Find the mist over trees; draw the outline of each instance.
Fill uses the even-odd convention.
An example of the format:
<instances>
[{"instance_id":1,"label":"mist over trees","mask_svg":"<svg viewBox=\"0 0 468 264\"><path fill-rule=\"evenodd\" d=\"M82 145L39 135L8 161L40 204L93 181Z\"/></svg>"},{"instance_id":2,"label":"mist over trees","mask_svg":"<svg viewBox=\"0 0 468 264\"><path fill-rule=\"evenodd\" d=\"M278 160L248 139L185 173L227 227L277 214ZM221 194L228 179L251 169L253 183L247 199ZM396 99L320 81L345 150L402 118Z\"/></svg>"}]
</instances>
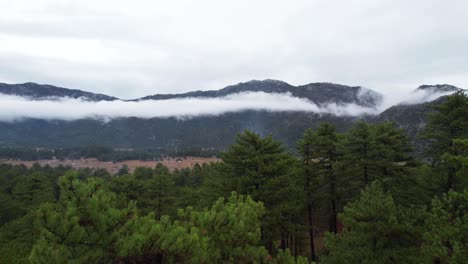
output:
<instances>
[{"instance_id":1,"label":"mist over trees","mask_svg":"<svg viewBox=\"0 0 468 264\"><path fill-rule=\"evenodd\" d=\"M36 165L30 168L20 165L0 164L0 263L312 263L465 263L468 251L468 95L459 92L447 98L432 110L422 137L429 141L425 160L414 157L413 147L405 131L388 122L371 124L360 120L348 132L340 134L332 124L322 123L318 128L305 130L294 152L270 136L263 137L248 130L236 136L234 143L221 156L221 162L172 171L160 163L154 168L138 168L132 174L124 169L114 176L104 171L76 170L61 166L54 168Z\"/></svg>"}]
</instances>

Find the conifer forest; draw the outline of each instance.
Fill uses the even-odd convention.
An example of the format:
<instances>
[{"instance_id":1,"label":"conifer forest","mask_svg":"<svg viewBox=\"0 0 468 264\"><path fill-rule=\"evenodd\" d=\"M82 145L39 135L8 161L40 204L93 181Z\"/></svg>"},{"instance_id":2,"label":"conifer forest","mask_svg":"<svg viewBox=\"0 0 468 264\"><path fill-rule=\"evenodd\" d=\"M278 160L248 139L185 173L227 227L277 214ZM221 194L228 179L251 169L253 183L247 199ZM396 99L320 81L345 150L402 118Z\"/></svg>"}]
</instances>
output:
<instances>
[{"instance_id":1,"label":"conifer forest","mask_svg":"<svg viewBox=\"0 0 468 264\"><path fill-rule=\"evenodd\" d=\"M338 133L331 123L322 123L317 128L305 130L294 148L289 148L271 136L263 136L247 130L237 135L233 144L219 155L221 161L173 171L161 164L153 168L138 168L132 172L122 168L115 176L105 170L75 169L68 167L32 166L0 164L0 263L10 264L29 263L267 263L275 264L312 263L336 264L357 263L379 264L384 263L468 263L468 95L458 92L431 106L424 129L417 136L424 145L422 155L417 155L406 131L390 122L375 122L357 121L346 133Z\"/></svg>"}]
</instances>

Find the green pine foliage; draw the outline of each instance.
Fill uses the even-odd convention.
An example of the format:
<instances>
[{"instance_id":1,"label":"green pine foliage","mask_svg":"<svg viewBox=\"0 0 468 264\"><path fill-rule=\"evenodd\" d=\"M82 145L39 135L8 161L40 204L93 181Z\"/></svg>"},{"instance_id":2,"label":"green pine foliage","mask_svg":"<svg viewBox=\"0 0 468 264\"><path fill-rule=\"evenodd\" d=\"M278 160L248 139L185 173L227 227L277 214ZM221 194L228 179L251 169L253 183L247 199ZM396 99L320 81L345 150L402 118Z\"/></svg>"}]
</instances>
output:
<instances>
[{"instance_id":1,"label":"green pine foliage","mask_svg":"<svg viewBox=\"0 0 468 264\"><path fill-rule=\"evenodd\" d=\"M125 166L114 176L104 170L83 169L77 170L61 166L54 168L36 164L31 167L0 164L0 263L279 263L465 263L468 252L468 173L467 96L460 92L435 105L430 115L424 135L430 156L419 161L413 154L413 148L405 132L391 123L370 124L363 121L356 122L353 128L345 134L338 134L332 125L324 123L314 129L307 129L297 145L297 152L289 152L281 143L270 136L263 137L249 130L237 135L234 144L221 155L221 162L174 170L159 164L154 168L137 168L133 173ZM90 147L89 155L111 151Z\"/></svg>"},{"instance_id":2,"label":"green pine foliage","mask_svg":"<svg viewBox=\"0 0 468 264\"><path fill-rule=\"evenodd\" d=\"M326 208L329 210L329 219L328 223L330 232L336 233L338 230L338 225L337 216L340 205L340 187L342 183L337 173L338 149L338 136L333 125L325 123L322 123L319 127L306 138L311 147L311 151L310 156L313 169L317 178L317 184L324 189L323 194Z\"/></svg>"},{"instance_id":3,"label":"green pine foliage","mask_svg":"<svg viewBox=\"0 0 468 264\"><path fill-rule=\"evenodd\" d=\"M468 254L468 189L461 193L451 191L441 197L434 199L425 224L425 229L423 250L427 263L466 263Z\"/></svg>"},{"instance_id":4,"label":"green pine foliage","mask_svg":"<svg viewBox=\"0 0 468 264\"><path fill-rule=\"evenodd\" d=\"M138 216L134 202L130 202L126 208L121 209L117 208L117 196L113 193L106 190L103 180L97 179L89 179L85 182L79 180L76 173L70 172L59 179L60 193L60 201L55 204L50 203L41 205L37 213L37 219L41 235L35 244L31 252L30 259L31 263L63 263L67 262L78 263L102 263L111 262L117 255L117 249L116 244L119 238L119 232L131 218Z\"/></svg>"},{"instance_id":5,"label":"green pine foliage","mask_svg":"<svg viewBox=\"0 0 468 264\"><path fill-rule=\"evenodd\" d=\"M289 222L293 216L294 212L288 205L294 205L294 200L298 197L293 195L290 200L288 196L278 196L282 198L277 200L277 196L286 193L297 193L289 183L294 184L294 174L290 170L296 162L290 153L287 152L280 142L276 141L270 136L263 138L259 135L247 130L243 133L239 134L236 138L236 142L225 152L221 155L228 178L225 183L232 186L232 188L240 193L249 195L255 200L263 202L267 210L262 222L262 239L269 250L272 250L274 241L278 239L285 240L289 233Z\"/></svg>"},{"instance_id":6,"label":"green pine foliage","mask_svg":"<svg viewBox=\"0 0 468 264\"><path fill-rule=\"evenodd\" d=\"M326 245L330 252L322 261L325 263L419 263L420 257L418 239L422 236L421 229L416 227L422 216L417 210L407 209L396 204L389 193L385 193L379 184L373 183L362 192L358 200L351 203L346 206L340 218L344 225L344 231L340 234L329 234L326 239Z\"/></svg>"},{"instance_id":7,"label":"green pine foliage","mask_svg":"<svg viewBox=\"0 0 468 264\"><path fill-rule=\"evenodd\" d=\"M427 152L430 155L435 166L442 167L445 174L446 180L443 186L440 186L440 191L447 192L452 189L463 190L463 185L459 187L457 175L459 167L451 162L445 162L448 157L459 155L459 151L460 141L456 143L459 139L462 141L468 139L468 96L463 92L458 92L453 95L447 97L443 103L433 106L434 110L430 115L427 126L423 136L428 139L431 145Z\"/></svg>"},{"instance_id":8,"label":"green pine foliage","mask_svg":"<svg viewBox=\"0 0 468 264\"><path fill-rule=\"evenodd\" d=\"M196 229L200 231L202 235L208 238L208 246L209 258L212 263L261 263L265 261L268 256L268 251L260 244L261 236L261 226L260 219L264 214L265 210L262 204L254 201L248 196L239 195L232 193L228 199L220 198L210 209L203 211L195 211L190 207L185 210L179 210L180 223L186 224L188 229Z\"/></svg>"},{"instance_id":9,"label":"green pine foliage","mask_svg":"<svg viewBox=\"0 0 468 264\"><path fill-rule=\"evenodd\" d=\"M342 144L343 162L343 167L345 167L345 174L354 182L359 182L358 186L365 186L375 179L377 176L376 159L377 153L375 135L372 130L373 126L362 120L356 122L347 134Z\"/></svg>"},{"instance_id":10,"label":"green pine foliage","mask_svg":"<svg viewBox=\"0 0 468 264\"><path fill-rule=\"evenodd\" d=\"M43 175L39 173L33 173L35 174L28 175L22 178L16 185L12 191L14 199L22 205L20 206L24 209L34 208L43 203L49 202L53 202L55 199L55 195L52 183Z\"/></svg>"},{"instance_id":11,"label":"green pine foliage","mask_svg":"<svg viewBox=\"0 0 468 264\"><path fill-rule=\"evenodd\" d=\"M270 262L274 264L306 264L310 263L306 257L298 256L300 257L294 257L291 253L289 249L285 249L287 250L279 250L279 251L276 257L271 261Z\"/></svg>"}]
</instances>

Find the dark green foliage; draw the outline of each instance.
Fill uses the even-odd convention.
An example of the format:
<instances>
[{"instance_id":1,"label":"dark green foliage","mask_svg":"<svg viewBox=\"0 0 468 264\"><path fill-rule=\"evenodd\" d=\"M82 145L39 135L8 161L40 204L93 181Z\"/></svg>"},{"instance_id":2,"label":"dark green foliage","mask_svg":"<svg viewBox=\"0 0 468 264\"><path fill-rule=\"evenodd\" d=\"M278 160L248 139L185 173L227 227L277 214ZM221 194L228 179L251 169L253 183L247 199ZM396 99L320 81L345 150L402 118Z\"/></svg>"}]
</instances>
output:
<instances>
[{"instance_id":1,"label":"dark green foliage","mask_svg":"<svg viewBox=\"0 0 468 264\"><path fill-rule=\"evenodd\" d=\"M339 216L344 225L344 231L340 234L328 234L326 241L326 245L330 251L329 255L323 259L323 263L403 263L419 263L420 255L418 248L418 240L422 235L421 229L416 227L422 216L417 210L407 209L396 204L389 193L385 193L380 185L374 183L366 188L361 194L360 199L345 206L344 213Z\"/></svg>"},{"instance_id":2,"label":"dark green foliage","mask_svg":"<svg viewBox=\"0 0 468 264\"><path fill-rule=\"evenodd\" d=\"M13 198L12 194L9 194L4 192L0 192L0 224L4 224L17 218L21 216L26 212L22 204L18 201Z\"/></svg>"},{"instance_id":3,"label":"dark green foliage","mask_svg":"<svg viewBox=\"0 0 468 264\"><path fill-rule=\"evenodd\" d=\"M226 167L226 171L228 178L225 184L230 184L233 188L241 193L250 195L255 201L262 201L267 209L263 222L263 239L267 248L271 250L274 240L279 239L284 240L290 231L288 226L293 217L295 208L290 207L294 205L294 201L297 197L293 195L297 193L294 187L294 175L290 170L296 163L292 156L286 151L280 142L276 141L270 136L263 138L252 132L247 130L240 134L236 138L236 143L231 146L228 151L221 155L223 161ZM289 193L294 194L291 196L283 196Z\"/></svg>"},{"instance_id":4,"label":"dark green foliage","mask_svg":"<svg viewBox=\"0 0 468 264\"><path fill-rule=\"evenodd\" d=\"M439 198L434 199L432 203L432 208L429 213L426 221L423 250L428 262L439 263L466 263L468 254L468 189L461 193L451 191Z\"/></svg>"},{"instance_id":5,"label":"dark green foliage","mask_svg":"<svg viewBox=\"0 0 468 264\"><path fill-rule=\"evenodd\" d=\"M335 167L338 155L337 151L338 137L333 126L323 123L315 131L311 129L306 130L303 137L298 143L298 150L302 160L301 172L302 176L301 186L303 186L303 196L305 200L303 207L307 214L307 220L306 225L309 238L310 256L311 260L316 261L316 254L314 236L314 230L313 215L317 208L322 206L326 208L329 215L329 219L328 223L330 232L337 232L338 190L339 186ZM321 190L320 195L318 195L318 190Z\"/></svg>"},{"instance_id":6,"label":"dark green foliage","mask_svg":"<svg viewBox=\"0 0 468 264\"><path fill-rule=\"evenodd\" d=\"M402 175L407 174L406 170L407 166L413 162L413 158L411 154L412 148L409 140L405 131L396 127L394 123L384 123L375 125L373 133L374 133L375 147L374 151L378 173L384 178L387 177L392 177L396 175Z\"/></svg>"},{"instance_id":7,"label":"dark green foliage","mask_svg":"<svg viewBox=\"0 0 468 264\"><path fill-rule=\"evenodd\" d=\"M343 146L344 158L344 164L347 168L346 173L351 174L355 178L361 181L363 186L377 179L391 178L395 176L408 174L408 168L414 165L414 159L412 156L412 147L405 131L396 127L394 123L384 123L371 125L361 121L356 123L346 136Z\"/></svg>"},{"instance_id":8,"label":"dark green foliage","mask_svg":"<svg viewBox=\"0 0 468 264\"><path fill-rule=\"evenodd\" d=\"M124 174L126 175L115 176L112 180L110 184L110 190L120 195L124 199L124 203L132 200L137 201L142 193L145 187L143 181L136 179L135 175L131 174Z\"/></svg>"},{"instance_id":9,"label":"dark green foliage","mask_svg":"<svg viewBox=\"0 0 468 264\"><path fill-rule=\"evenodd\" d=\"M335 127L326 123L322 123L316 131L307 133L305 139L311 147L311 155L310 153L311 162L317 178L317 184L323 188L324 188L324 196L326 207L329 211L329 231L335 233L337 232L337 216L340 204L339 203L339 190L341 183L336 172L336 168L338 156L338 152L337 148L338 144L338 137L335 131Z\"/></svg>"},{"instance_id":10,"label":"dark green foliage","mask_svg":"<svg viewBox=\"0 0 468 264\"><path fill-rule=\"evenodd\" d=\"M25 209L35 208L36 207L43 203L49 202L53 202L55 199L55 195L52 183L43 175L39 173L35 173L30 175L24 176L16 185L12 191L13 196L16 201L20 203L22 208Z\"/></svg>"},{"instance_id":11,"label":"dark green foliage","mask_svg":"<svg viewBox=\"0 0 468 264\"><path fill-rule=\"evenodd\" d=\"M30 261L34 263L64 263L72 259L72 263L105 263L110 262L118 256L117 242L120 238L119 234L129 220L137 216L135 203L130 202L126 208L117 209L117 198L115 194L105 190L104 181L97 179L88 179L85 183L78 180L76 173L71 172L60 178L59 182L60 190L60 201L56 204L43 204L39 209L37 219L42 237L35 244L31 252Z\"/></svg>"},{"instance_id":12,"label":"dark green foliage","mask_svg":"<svg viewBox=\"0 0 468 264\"><path fill-rule=\"evenodd\" d=\"M444 162L451 156L459 155L459 149L460 143L455 140L466 140L468 137L468 97L464 92L459 92L453 95L448 96L444 102L434 106L434 111L429 116L429 122L423 135L430 140L431 144L429 152L433 160L434 165L444 167L446 172L446 182L440 189L446 192L453 188L460 189L457 185L457 174L460 167L451 162Z\"/></svg>"},{"instance_id":13,"label":"dark green foliage","mask_svg":"<svg viewBox=\"0 0 468 264\"><path fill-rule=\"evenodd\" d=\"M249 197L240 196L233 193L228 200L220 199L208 211L196 211L190 208L179 211L177 221L172 222L167 215L157 221L154 212L145 217L138 217L135 204L131 202L125 207L119 210L116 195L105 188L102 181L95 179L89 179L85 182L80 181L73 172L60 178L61 196L58 204L43 204L37 214L37 220L41 234L31 251L30 262L35 263L61 263L73 260L72 263L109 263L115 261L134 262L155 259L169 263L187 262L192 263L262 263L267 259L268 253L260 244L260 219L264 211L262 204L255 202Z\"/></svg>"},{"instance_id":14,"label":"dark green foliage","mask_svg":"<svg viewBox=\"0 0 468 264\"><path fill-rule=\"evenodd\" d=\"M149 180L153 178L154 173L153 169L145 167L139 167L135 169L134 174L136 179L139 180Z\"/></svg>"},{"instance_id":15,"label":"dark green foliage","mask_svg":"<svg viewBox=\"0 0 468 264\"><path fill-rule=\"evenodd\" d=\"M124 164L118 171L116 175L119 176L129 174L129 170L128 165Z\"/></svg>"},{"instance_id":16,"label":"dark green foliage","mask_svg":"<svg viewBox=\"0 0 468 264\"><path fill-rule=\"evenodd\" d=\"M155 212L158 219L163 215L166 214L174 215L176 210L174 206L176 202L176 193L174 175L169 172L168 168L159 163L158 164L155 169L141 167L136 169L133 175L128 174L119 176L117 176L112 180L111 189L122 196L127 201L133 200L137 202L140 211L146 214L150 212Z\"/></svg>"},{"instance_id":17,"label":"dark green foliage","mask_svg":"<svg viewBox=\"0 0 468 264\"><path fill-rule=\"evenodd\" d=\"M246 197L232 193L230 197L226 200L222 198L215 202L209 210L200 212L194 211L190 208L178 212L181 219L181 223L185 223L189 229L197 228L203 235L208 237L208 245L209 258L212 263L261 263L267 258L268 253L264 247L260 246L261 232L260 220L264 213L264 208L262 204L253 201L250 197Z\"/></svg>"},{"instance_id":18,"label":"dark green foliage","mask_svg":"<svg viewBox=\"0 0 468 264\"><path fill-rule=\"evenodd\" d=\"M444 153L441 157L441 161L444 167L446 167L455 174L451 178L453 189L459 190L463 190L468 184L468 138L460 138L456 139L453 139L452 144L451 151Z\"/></svg>"},{"instance_id":19,"label":"dark green foliage","mask_svg":"<svg viewBox=\"0 0 468 264\"><path fill-rule=\"evenodd\" d=\"M138 201L141 208L145 208L144 212L147 212L149 210L154 210L158 219L164 214L170 214L175 202L175 185L173 175L168 172L167 168L158 170L158 166L152 178L144 182L144 188Z\"/></svg>"},{"instance_id":20,"label":"dark green foliage","mask_svg":"<svg viewBox=\"0 0 468 264\"><path fill-rule=\"evenodd\" d=\"M339 173L347 180L347 187L346 200L352 200L360 189L373 181L378 180L382 182L385 189L391 191L394 199L400 203L418 203L420 197L424 191L420 185L417 178L413 175L413 170L418 164L413 156L412 149L409 139L405 131L396 127L394 123L389 122L378 124L370 124L360 121L355 124L351 130L347 133L343 142L340 147L340 151L342 155L339 165L340 168Z\"/></svg>"},{"instance_id":21,"label":"dark green foliage","mask_svg":"<svg viewBox=\"0 0 468 264\"><path fill-rule=\"evenodd\" d=\"M272 179L286 173L291 161L291 157L285 151L280 142L276 141L271 137L262 138L257 134L247 130L236 137L236 143L231 146L228 151L222 154L222 159L236 179L236 184L240 191L251 195L254 199L263 200L265 197L264 193L267 182Z\"/></svg>"},{"instance_id":22,"label":"dark green foliage","mask_svg":"<svg viewBox=\"0 0 468 264\"><path fill-rule=\"evenodd\" d=\"M424 136L430 138L432 145L430 151L429 151L436 162L440 160L441 156L452 146L452 139L463 138L468 135L468 97L464 92L460 92L447 97L443 103L433 106L434 111L429 116L428 124Z\"/></svg>"},{"instance_id":23,"label":"dark green foliage","mask_svg":"<svg viewBox=\"0 0 468 264\"><path fill-rule=\"evenodd\" d=\"M354 180L358 180L362 182L361 186L365 186L376 178L376 162L375 157L377 153L375 149L375 143L374 134L371 130L371 125L361 120L355 123L351 129L348 132L346 136L343 148L344 156L344 165L346 168L345 172Z\"/></svg>"},{"instance_id":24,"label":"dark green foliage","mask_svg":"<svg viewBox=\"0 0 468 264\"><path fill-rule=\"evenodd\" d=\"M203 237L198 228L188 228L176 222L172 222L168 216L164 216L159 220L155 220L155 215L152 213L147 216L134 219L127 224L126 229L121 235L121 239L116 243L119 249L118 258L121 263L205 263L209 256L207 249L208 239Z\"/></svg>"},{"instance_id":25,"label":"dark green foliage","mask_svg":"<svg viewBox=\"0 0 468 264\"><path fill-rule=\"evenodd\" d=\"M160 163L154 168L138 168L132 173L124 166L115 177L104 170L41 167L37 163L30 168L0 164L0 263L308 263L307 259L327 263L463 263L468 252L467 233L468 144L460 112L466 95L457 94L448 98L433 115L439 120L446 115L453 120L444 125L454 125L454 136L432 121L428 126L428 134L433 143L434 162L430 164L415 159L407 135L392 123L370 124L359 122L346 134L337 134L334 126L326 123L306 131L297 145L298 158L288 152L279 141L248 131L238 135L235 142L222 156L223 162L172 171ZM117 151L97 147L88 149L86 155L113 154ZM327 224L326 249L320 246ZM449 181L451 189L460 190L446 192Z\"/></svg>"},{"instance_id":26,"label":"dark green foliage","mask_svg":"<svg viewBox=\"0 0 468 264\"><path fill-rule=\"evenodd\" d=\"M209 206L216 201L220 197L225 197L227 193L229 193L235 189L235 185L234 183L236 179L227 174L227 169L224 163L215 163L208 165L204 164L202 168L203 172L203 181L199 188L198 188L196 192L197 198L197 204L196 204L198 208L204 208Z\"/></svg>"},{"instance_id":27,"label":"dark green foliage","mask_svg":"<svg viewBox=\"0 0 468 264\"><path fill-rule=\"evenodd\" d=\"M28 258L34 243L39 237L39 233L36 226L35 219L36 216L33 211L25 215L7 223L0 227L0 263L29 263Z\"/></svg>"},{"instance_id":28,"label":"dark green foliage","mask_svg":"<svg viewBox=\"0 0 468 264\"><path fill-rule=\"evenodd\" d=\"M288 249L284 250L279 250L279 251L275 259L273 259L271 263L278 264L308 264L309 262L307 259L307 258L301 256L297 257L292 256L290 250Z\"/></svg>"}]
</instances>

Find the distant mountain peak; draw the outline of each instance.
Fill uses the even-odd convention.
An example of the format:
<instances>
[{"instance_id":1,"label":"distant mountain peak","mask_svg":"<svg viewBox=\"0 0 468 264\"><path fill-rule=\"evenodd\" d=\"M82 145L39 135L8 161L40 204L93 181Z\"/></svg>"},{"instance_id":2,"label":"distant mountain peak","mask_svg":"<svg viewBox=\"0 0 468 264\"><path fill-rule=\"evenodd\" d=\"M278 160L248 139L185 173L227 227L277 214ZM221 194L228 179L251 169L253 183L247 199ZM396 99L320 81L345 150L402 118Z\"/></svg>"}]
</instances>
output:
<instances>
[{"instance_id":1,"label":"distant mountain peak","mask_svg":"<svg viewBox=\"0 0 468 264\"><path fill-rule=\"evenodd\" d=\"M438 84L434 85L422 85L418 87L415 91L424 91L441 93L450 92L455 92L463 90L463 89L452 85L446 84Z\"/></svg>"},{"instance_id":2,"label":"distant mountain peak","mask_svg":"<svg viewBox=\"0 0 468 264\"><path fill-rule=\"evenodd\" d=\"M291 85L286 82L279 80L274 79L270 79L258 80L254 79L244 83L240 83L238 84L253 83L265 83L269 84L284 85Z\"/></svg>"},{"instance_id":3,"label":"distant mountain peak","mask_svg":"<svg viewBox=\"0 0 468 264\"><path fill-rule=\"evenodd\" d=\"M57 87L52 85L43 84L39 84L32 82L28 82L20 84L10 84L0 83L0 94L3 94L24 97L33 100L41 100L61 98L65 98L65 97L78 99L79 98L86 100L93 101L109 101L118 100L118 98L101 94L97 94L80 90Z\"/></svg>"},{"instance_id":4,"label":"distant mountain peak","mask_svg":"<svg viewBox=\"0 0 468 264\"><path fill-rule=\"evenodd\" d=\"M357 86L349 86L325 82L317 83L311 83L299 86L295 86L279 80L267 79L263 80L252 80L228 86L219 90L197 91L180 94L158 94L144 97L136 100L159 100L179 98L187 98L200 97L209 98L222 97L234 94L250 92L279 93L277 94L288 93L295 97L309 100L319 106L325 106L329 104L336 104L340 105L349 104L355 104L360 106L376 108L382 102L382 95L372 90Z\"/></svg>"}]
</instances>

